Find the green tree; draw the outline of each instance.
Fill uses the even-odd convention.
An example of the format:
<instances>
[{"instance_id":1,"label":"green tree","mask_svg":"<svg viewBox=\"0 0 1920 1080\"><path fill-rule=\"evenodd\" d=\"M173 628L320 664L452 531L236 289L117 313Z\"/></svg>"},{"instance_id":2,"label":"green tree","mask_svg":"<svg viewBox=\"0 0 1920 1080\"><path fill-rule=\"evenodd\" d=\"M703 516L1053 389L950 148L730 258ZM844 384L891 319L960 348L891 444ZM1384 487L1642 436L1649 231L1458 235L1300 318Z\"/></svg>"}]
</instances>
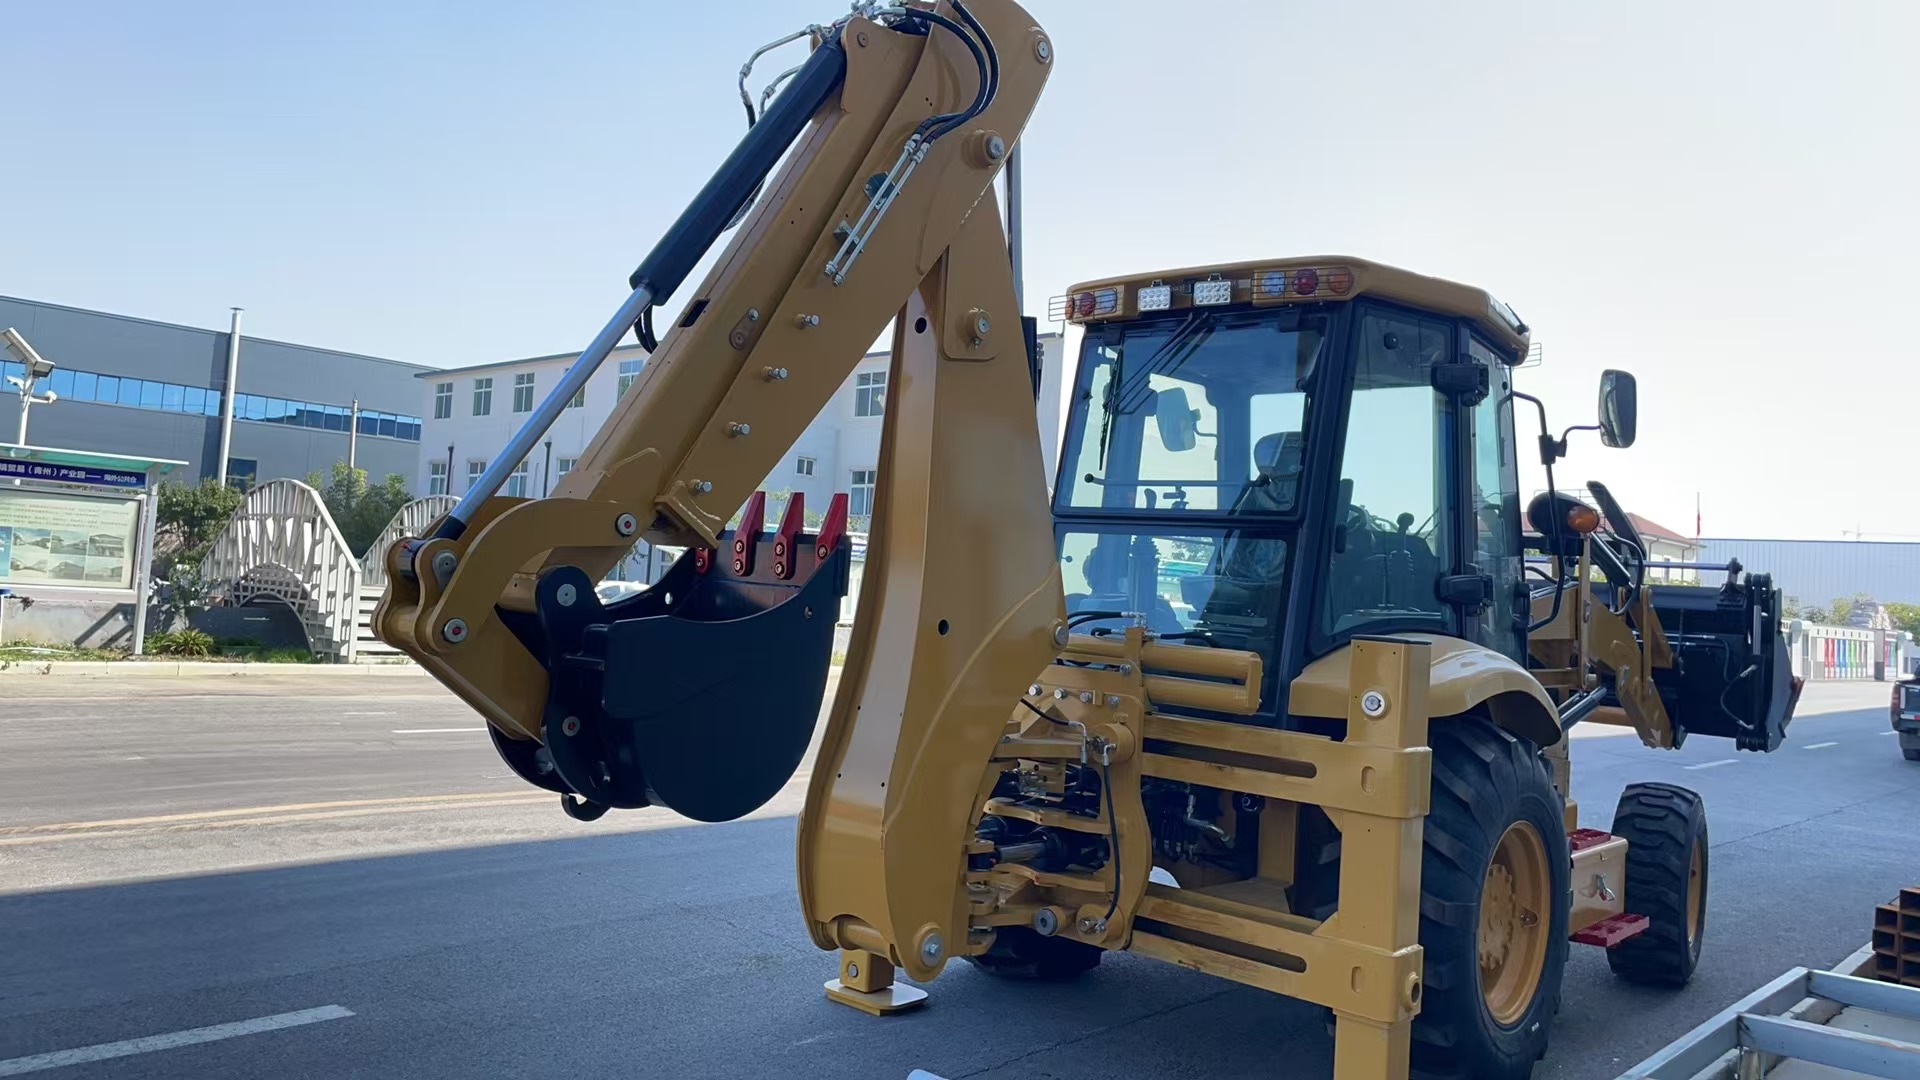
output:
<instances>
[{"instance_id":1,"label":"green tree","mask_svg":"<svg viewBox=\"0 0 1920 1080\"><path fill-rule=\"evenodd\" d=\"M1920 639L1920 604L1896 602L1884 605L1896 628L1914 634L1916 639Z\"/></svg>"},{"instance_id":2,"label":"green tree","mask_svg":"<svg viewBox=\"0 0 1920 1080\"><path fill-rule=\"evenodd\" d=\"M767 529L772 530L779 526L793 492L791 487L766 491L765 513ZM824 522L823 512L811 507L802 507L803 528L816 529ZM744 506L729 519L727 529L739 529Z\"/></svg>"},{"instance_id":3,"label":"green tree","mask_svg":"<svg viewBox=\"0 0 1920 1080\"><path fill-rule=\"evenodd\" d=\"M156 512L156 555L153 566L156 575L164 579L173 578L180 567L197 567L246 496L241 492L208 477L196 485L168 482L160 484Z\"/></svg>"},{"instance_id":4,"label":"green tree","mask_svg":"<svg viewBox=\"0 0 1920 1080\"><path fill-rule=\"evenodd\" d=\"M341 534L356 557L364 555L399 510L412 499L403 477L398 473L388 474L378 486L370 484L366 470L348 467L345 462L335 462L327 479L316 473L308 475L306 482L318 491Z\"/></svg>"}]
</instances>

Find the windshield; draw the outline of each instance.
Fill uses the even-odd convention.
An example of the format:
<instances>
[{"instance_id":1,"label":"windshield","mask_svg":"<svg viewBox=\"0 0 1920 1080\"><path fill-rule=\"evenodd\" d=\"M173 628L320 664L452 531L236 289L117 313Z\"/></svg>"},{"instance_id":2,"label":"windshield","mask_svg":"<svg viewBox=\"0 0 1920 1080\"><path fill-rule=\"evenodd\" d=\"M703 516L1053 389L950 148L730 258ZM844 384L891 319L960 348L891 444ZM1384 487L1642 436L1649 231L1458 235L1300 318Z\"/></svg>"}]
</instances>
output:
<instances>
[{"instance_id":1,"label":"windshield","mask_svg":"<svg viewBox=\"0 0 1920 1080\"><path fill-rule=\"evenodd\" d=\"M1201 310L1176 318L1090 328L1086 333L1075 391L1079 404L1056 500L1061 508L1190 512L1241 517L1292 513L1300 504L1300 479L1312 382L1326 340L1327 316L1290 309L1221 315Z\"/></svg>"}]
</instances>

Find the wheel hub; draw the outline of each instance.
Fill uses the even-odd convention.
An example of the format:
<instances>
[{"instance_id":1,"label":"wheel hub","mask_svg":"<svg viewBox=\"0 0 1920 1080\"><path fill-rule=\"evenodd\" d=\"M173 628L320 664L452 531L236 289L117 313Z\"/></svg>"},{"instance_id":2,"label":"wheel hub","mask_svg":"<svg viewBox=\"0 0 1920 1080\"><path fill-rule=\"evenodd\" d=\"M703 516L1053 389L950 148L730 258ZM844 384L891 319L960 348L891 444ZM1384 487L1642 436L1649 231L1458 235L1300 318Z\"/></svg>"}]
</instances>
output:
<instances>
[{"instance_id":1,"label":"wheel hub","mask_svg":"<svg viewBox=\"0 0 1920 1080\"><path fill-rule=\"evenodd\" d=\"M1482 894L1479 943L1479 960L1482 968L1497 968L1506 958L1512 941L1515 904L1513 876L1508 869L1496 863L1489 868Z\"/></svg>"},{"instance_id":2,"label":"wheel hub","mask_svg":"<svg viewBox=\"0 0 1920 1080\"><path fill-rule=\"evenodd\" d=\"M1550 874L1545 845L1539 832L1528 822L1516 821L1507 828L1496 845L1483 880L1477 942L1480 984L1485 1004L1495 1022L1504 1026L1520 1023L1538 993L1547 952L1549 920L1543 918L1553 900Z\"/></svg>"}]
</instances>

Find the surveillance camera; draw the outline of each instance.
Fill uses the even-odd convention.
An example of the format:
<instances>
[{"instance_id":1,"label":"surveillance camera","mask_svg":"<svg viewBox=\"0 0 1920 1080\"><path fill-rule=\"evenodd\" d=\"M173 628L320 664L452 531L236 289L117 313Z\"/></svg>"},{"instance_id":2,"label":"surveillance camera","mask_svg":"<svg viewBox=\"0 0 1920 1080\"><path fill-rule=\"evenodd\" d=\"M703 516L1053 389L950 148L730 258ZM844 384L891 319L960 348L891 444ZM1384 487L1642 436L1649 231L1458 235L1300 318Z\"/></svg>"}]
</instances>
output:
<instances>
[{"instance_id":1,"label":"surveillance camera","mask_svg":"<svg viewBox=\"0 0 1920 1080\"><path fill-rule=\"evenodd\" d=\"M55 366L41 357L16 329L9 327L0 336L4 341L6 353L25 365L32 378L43 378L50 374Z\"/></svg>"}]
</instances>

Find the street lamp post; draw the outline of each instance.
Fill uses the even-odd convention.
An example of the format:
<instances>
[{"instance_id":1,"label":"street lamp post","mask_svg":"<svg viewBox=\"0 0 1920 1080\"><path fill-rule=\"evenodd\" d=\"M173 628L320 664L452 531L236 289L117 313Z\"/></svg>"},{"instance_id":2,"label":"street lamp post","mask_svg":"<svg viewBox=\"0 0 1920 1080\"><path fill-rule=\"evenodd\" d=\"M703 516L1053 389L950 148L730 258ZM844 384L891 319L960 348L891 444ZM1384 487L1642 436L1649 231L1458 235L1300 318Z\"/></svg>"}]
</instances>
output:
<instances>
[{"instance_id":1,"label":"street lamp post","mask_svg":"<svg viewBox=\"0 0 1920 1080\"><path fill-rule=\"evenodd\" d=\"M36 395L33 390L37 382L51 375L55 365L41 357L15 328L7 328L3 333L5 352L23 365L24 376L8 376L6 381L18 388L21 401L16 443L26 445L30 405L35 404L50 404L57 401L57 395L50 391L43 395Z\"/></svg>"}]
</instances>

